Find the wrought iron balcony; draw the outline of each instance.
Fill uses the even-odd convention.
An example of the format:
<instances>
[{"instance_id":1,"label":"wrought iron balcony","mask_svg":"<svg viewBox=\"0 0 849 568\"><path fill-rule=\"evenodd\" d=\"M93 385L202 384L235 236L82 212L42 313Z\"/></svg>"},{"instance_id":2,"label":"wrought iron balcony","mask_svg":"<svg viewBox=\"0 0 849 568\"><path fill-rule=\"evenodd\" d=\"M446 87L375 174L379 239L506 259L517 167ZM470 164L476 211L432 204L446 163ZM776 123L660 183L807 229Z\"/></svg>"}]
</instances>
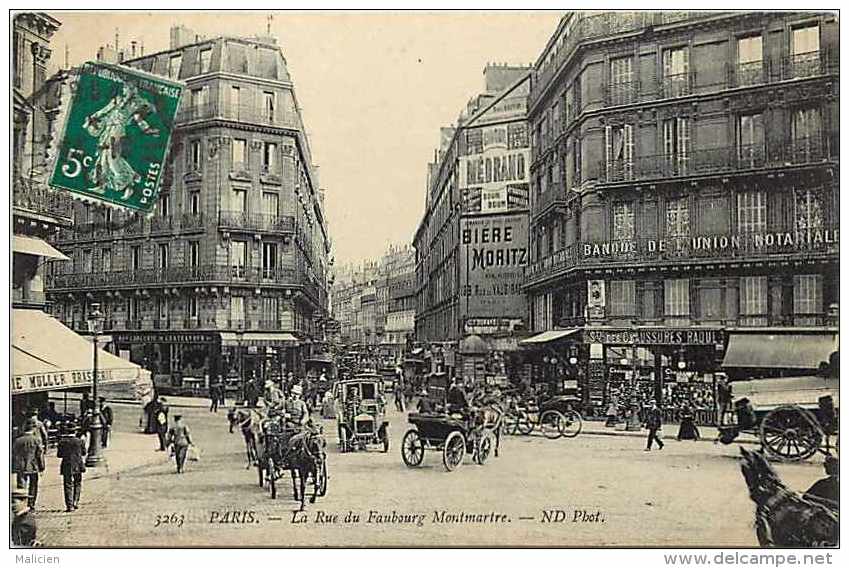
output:
<instances>
[{"instance_id":1,"label":"wrought iron balcony","mask_svg":"<svg viewBox=\"0 0 849 568\"><path fill-rule=\"evenodd\" d=\"M57 224L64 225L70 224L72 216L72 199L67 193L55 190L45 185L23 177L17 177L14 181L12 193L12 205L18 211L56 218Z\"/></svg>"},{"instance_id":2,"label":"wrought iron balcony","mask_svg":"<svg viewBox=\"0 0 849 568\"><path fill-rule=\"evenodd\" d=\"M640 83L637 81L612 83L607 86L605 100L606 106L622 105L637 102L640 88Z\"/></svg>"},{"instance_id":3,"label":"wrought iron balcony","mask_svg":"<svg viewBox=\"0 0 849 568\"><path fill-rule=\"evenodd\" d=\"M693 80L692 73L687 73L671 74L663 77L661 81L662 94L663 98L672 98L684 96L692 94L693 90Z\"/></svg>"},{"instance_id":4,"label":"wrought iron balcony","mask_svg":"<svg viewBox=\"0 0 849 568\"><path fill-rule=\"evenodd\" d=\"M219 227L223 229L251 231L292 233L295 229L294 216L254 213L250 213L238 211L227 211L223 210L219 212Z\"/></svg>"},{"instance_id":5,"label":"wrought iron balcony","mask_svg":"<svg viewBox=\"0 0 849 568\"><path fill-rule=\"evenodd\" d=\"M734 66L732 80L735 87L751 86L766 83L766 75L764 61L755 61L753 62L741 63Z\"/></svg>"},{"instance_id":6,"label":"wrought iron balcony","mask_svg":"<svg viewBox=\"0 0 849 568\"><path fill-rule=\"evenodd\" d=\"M50 289L84 289L101 287L114 288L125 286L185 284L204 284L208 285L240 283L258 284L287 284L293 286L299 285L295 269L286 267L262 268L222 265L205 265L201 266L175 267L129 270L103 271L93 271L73 273L55 274L48 276L47 284Z\"/></svg>"}]
</instances>

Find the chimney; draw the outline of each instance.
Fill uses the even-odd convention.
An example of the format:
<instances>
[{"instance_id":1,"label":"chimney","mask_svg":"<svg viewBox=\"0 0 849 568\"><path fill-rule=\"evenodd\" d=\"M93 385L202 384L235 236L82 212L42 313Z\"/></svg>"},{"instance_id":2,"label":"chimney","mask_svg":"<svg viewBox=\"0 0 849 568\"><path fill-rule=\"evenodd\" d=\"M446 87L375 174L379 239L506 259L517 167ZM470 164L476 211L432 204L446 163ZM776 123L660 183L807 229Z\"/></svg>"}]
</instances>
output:
<instances>
[{"instance_id":1,"label":"chimney","mask_svg":"<svg viewBox=\"0 0 849 568\"><path fill-rule=\"evenodd\" d=\"M130 42L131 44L131 58L135 58L136 56L136 50L137 42L134 40Z\"/></svg>"},{"instance_id":2,"label":"chimney","mask_svg":"<svg viewBox=\"0 0 849 568\"><path fill-rule=\"evenodd\" d=\"M116 52L120 51L119 40L119 31L117 27L115 30L115 43L114 48Z\"/></svg>"},{"instance_id":3,"label":"chimney","mask_svg":"<svg viewBox=\"0 0 849 568\"><path fill-rule=\"evenodd\" d=\"M144 45L143 40L141 40L140 45L140 55L143 56L144 54Z\"/></svg>"}]
</instances>

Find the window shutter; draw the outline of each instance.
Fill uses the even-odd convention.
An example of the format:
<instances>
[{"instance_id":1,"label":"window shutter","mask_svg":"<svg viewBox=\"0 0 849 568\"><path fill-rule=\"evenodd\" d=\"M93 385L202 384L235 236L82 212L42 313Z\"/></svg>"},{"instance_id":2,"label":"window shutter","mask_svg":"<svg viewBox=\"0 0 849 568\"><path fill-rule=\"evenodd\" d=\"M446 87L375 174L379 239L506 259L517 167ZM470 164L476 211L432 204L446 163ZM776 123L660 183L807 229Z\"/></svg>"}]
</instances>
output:
<instances>
[{"instance_id":1,"label":"window shutter","mask_svg":"<svg viewBox=\"0 0 849 568\"><path fill-rule=\"evenodd\" d=\"M608 125L605 128L605 161L608 181L612 180L613 175L612 152L612 127Z\"/></svg>"},{"instance_id":2,"label":"window shutter","mask_svg":"<svg viewBox=\"0 0 849 568\"><path fill-rule=\"evenodd\" d=\"M634 150L633 129L633 125L625 125L624 130L624 160L626 179L631 179L633 172L633 156Z\"/></svg>"}]
</instances>

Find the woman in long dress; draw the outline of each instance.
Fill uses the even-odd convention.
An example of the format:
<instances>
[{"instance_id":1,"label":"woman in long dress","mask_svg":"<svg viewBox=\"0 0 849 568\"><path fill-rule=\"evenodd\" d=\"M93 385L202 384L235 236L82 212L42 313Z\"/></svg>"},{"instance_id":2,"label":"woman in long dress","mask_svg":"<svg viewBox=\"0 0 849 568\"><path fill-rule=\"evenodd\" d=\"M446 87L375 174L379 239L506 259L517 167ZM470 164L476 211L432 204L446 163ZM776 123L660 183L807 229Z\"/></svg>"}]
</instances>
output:
<instances>
[{"instance_id":1,"label":"woman in long dress","mask_svg":"<svg viewBox=\"0 0 849 568\"><path fill-rule=\"evenodd\" d=\"M685 404L681 411L681 416L677 440L697 440L700 438L700 434L694 422L694 413L692 409L689 405Z\"/></svg>"}]
</instances>

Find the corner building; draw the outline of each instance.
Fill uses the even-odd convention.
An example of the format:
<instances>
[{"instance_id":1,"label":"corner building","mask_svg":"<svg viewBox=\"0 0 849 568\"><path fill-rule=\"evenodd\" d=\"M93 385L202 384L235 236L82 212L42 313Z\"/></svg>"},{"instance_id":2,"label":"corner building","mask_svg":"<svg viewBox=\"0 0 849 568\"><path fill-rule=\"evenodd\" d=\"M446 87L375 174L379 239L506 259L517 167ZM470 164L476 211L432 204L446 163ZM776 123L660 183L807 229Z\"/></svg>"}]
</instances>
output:
<instances>
[{"instance_id":1,"label":"corner building","mask_svg":"<svg viewBox=\"0 0 849 568\"><path fill-rule=\"evenodd\" d=\"M118 61L129 66L185 82L186 88L176 121L168 164L163 174L161 193L154 214L148 218L77 203L74 228L61 231L55 242L72 260L69 267L56 266L48 284L56 315L72 327L81 325L91 302L101 302L115 349L152 370L160 381L175 387L204 387L206 377L272 377L288 371L303 374L303 362L323 339L322 322L327 314L327 272L331 247L317 175L284 56L273 38L194 38L190 44L180 44L182 34L172 33L171 50ZM115 51L101 50L102 57Z\"/></svg>"},{"instance_id":2,"label":"corner building","mask_svg":"<svg viewBox=\"0 0 849 568\"><path fill-rule=\"evenodd\" d=\"M633 382L643 394L665 400L712 396L714 374L722 369L733 378L811 374L836 350L839 240L838 24L834 15L814 13L573 12L565 15L534 67L528 113L532 137L530 232L532 262L524 274L534 332L561 331L538 339L554 338L560 361L577 361L582 393L588 411L601 410L611 389Z\"/></svg>"}]
</instances>

